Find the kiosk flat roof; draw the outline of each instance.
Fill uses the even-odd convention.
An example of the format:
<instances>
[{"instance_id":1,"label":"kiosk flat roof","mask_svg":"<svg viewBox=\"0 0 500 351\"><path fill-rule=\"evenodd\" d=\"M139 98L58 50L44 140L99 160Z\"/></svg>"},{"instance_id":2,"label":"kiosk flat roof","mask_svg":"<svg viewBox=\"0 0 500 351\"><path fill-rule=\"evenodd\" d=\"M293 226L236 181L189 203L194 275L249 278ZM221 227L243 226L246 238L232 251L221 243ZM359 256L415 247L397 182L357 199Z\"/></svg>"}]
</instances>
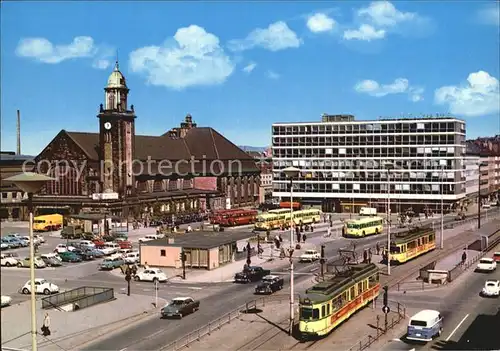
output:
<instances>
[{"instance_id":1,"label":"kiosk flat roof","mask_svg":"<svg viewBox=\"0 0 500 351\"><path fill-rule=\"evenodd\" d=\"M145 242L140 245L151 246L171 246L204 249L208 249L250 238L256 235L256 234L250 231L224 231L220 232L210 231L196 231L191 233L179 234L172 234L164 238ZM171 243L168 243L168 237L173 238L175 242Z\"/></svg>"}]
</instances>

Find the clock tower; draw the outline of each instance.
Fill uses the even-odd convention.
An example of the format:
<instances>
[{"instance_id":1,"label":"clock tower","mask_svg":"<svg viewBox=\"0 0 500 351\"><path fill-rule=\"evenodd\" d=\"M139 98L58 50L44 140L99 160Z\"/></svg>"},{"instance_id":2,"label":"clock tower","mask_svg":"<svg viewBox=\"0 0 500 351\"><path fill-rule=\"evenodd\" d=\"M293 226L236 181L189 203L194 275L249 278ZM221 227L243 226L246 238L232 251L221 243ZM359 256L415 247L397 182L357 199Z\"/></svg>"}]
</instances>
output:
<instances>
[{"instance_id":1,"label":"clock tower","mask_svg":"<svg viewBox=\"0 0 500 351\"><path fill-rule=\"evenodd\" d=\"M132 167L134 157L135 123L135 114L133 105L128 108L127 101L129 90L127 87L125 78L119 69L119 65L117 60L113 71L109 77L105 89L105 103L100 105L100 110L97 116L99 120L100 171L103 192L111 192L118 193L121 197L132 192L134 181Z\"/></svg>"}]
</instances>

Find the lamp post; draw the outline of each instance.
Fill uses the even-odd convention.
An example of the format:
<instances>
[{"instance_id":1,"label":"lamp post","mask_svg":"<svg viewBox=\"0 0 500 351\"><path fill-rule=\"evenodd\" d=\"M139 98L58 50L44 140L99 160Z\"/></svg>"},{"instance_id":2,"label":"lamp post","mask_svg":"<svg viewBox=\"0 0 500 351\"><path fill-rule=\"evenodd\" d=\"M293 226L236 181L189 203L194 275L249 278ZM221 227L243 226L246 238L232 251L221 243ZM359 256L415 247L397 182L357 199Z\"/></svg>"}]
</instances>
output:
<instances>
[{"instance_id":1,"label":"lamp post","mask_svg":"<svg viewBox=\"0 0 500 351\"><path fill-rule=\"evenodd\" d=\"M27 203L29 214L29 249L30 277L30 290L31 312L31 327L32 351L37 351L37 338L36 315L35 277L34 256L35 258L34 249L33 226L33 194L39 191L43 186L47 182L55 179L44 175L31 172L26 172L4 179L13 183L17 187L28 194L28 203Z\"/></svg>"},{"instance_id":2,"label":"lamp post","mask_svg":"<svg viewBox=\"0 0 500 351\"><path fill-rule=\"evenodd\" d=\"M440 249L442 250L444 247L444 218L443 191L443 184L442 184L444 172L444 166L442 166L441 171L441 176L440 193L441 200L441 224L440 233L441 231L440 238Z\"/></svg>"},{"instance_id":3,"label":"lamp post","mask_svg":"<svg viewBox=\"0 0 500 351\"><path fill-rule=\"evenodd\" d=\"M391 213L390 198L390 171L394 169L394 165L391 163L384 164L387 171L387 205L387 220L388 224L387 237L387 249L386 253L387 261L387 274L389 275L391 274L390 257L391 232L391 222L390 217Z\"/></svg>"},{"instance_id":4,"label":"lamp post","mask_svg":"<svg viewBox=\"0 0 500 351\"><path fill-rule=\"evenodd\" d=\"M283 168L283 172L290 181L290 318L289 333L291 336L293 332L294 320L294 274L293 253L294 249L293 242L294 231L293 226L294 223L293 218L293 179L299 177L300 169L293 167L288 167L284 169Z\"/></svg>"}]
</instances>

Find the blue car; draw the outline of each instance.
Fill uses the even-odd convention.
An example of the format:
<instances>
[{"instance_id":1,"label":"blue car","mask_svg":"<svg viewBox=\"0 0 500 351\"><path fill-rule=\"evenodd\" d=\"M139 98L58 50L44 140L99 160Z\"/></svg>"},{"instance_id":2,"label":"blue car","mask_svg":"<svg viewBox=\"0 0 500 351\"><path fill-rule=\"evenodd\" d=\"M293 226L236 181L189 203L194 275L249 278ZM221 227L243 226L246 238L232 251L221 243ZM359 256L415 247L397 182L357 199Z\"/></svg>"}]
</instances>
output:
<instances>
[{"instance_id":1,"label":"blue car","mask_svg":"<svg viewBox=\"0 0 500 351\"><path fill-rule=\"evenodd\" d=\"M19 239L15 237L14 237L9 238L19 246L16 247L28 247L29 245L30 244L26 241Z\"/></svg>"},{"instance_id":2,"label":"blue car","mask_svg":"<svg viewBox=\"0 0 500 351\"><path fill-rule=\"evenodd\" d=\"M15 240L11 237L3 237L2 239L2 243L6 243L10 249L18 248L21 247L21 243Z\"/></svg>"},{"instance_id":3,"label":"blue car","mask_svg":"<svg viewBox=\"0 0 500 351\"><path fill-rule=\"evenodd\" d=\"M86 251L96 258L101 258L105 256L105 254L100 250L94 248L92 249L87 249Z\"/></svg>"}]
</instances>

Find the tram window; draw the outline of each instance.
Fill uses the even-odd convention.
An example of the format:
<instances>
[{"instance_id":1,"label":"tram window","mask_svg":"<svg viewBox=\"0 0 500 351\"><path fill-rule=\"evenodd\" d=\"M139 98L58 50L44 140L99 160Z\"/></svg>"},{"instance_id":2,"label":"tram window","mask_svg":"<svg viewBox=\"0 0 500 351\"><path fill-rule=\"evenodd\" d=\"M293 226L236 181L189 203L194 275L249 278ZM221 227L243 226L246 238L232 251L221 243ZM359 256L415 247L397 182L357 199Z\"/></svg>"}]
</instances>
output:
<instances>
[{"instance_id":1,"label":"tram window","mask_svg":"<svg viewBox=\"0 0 500 351\"><path fill-rule=\"evenodd\" d=\"M350 300L353 300L355 297L355 290L354 286L352 287L351 287L349 292L350 294Z\"/></svg>"},{"instance_id":2,"label":"tram window","mask_svg":"<svg viewBox=\"0 0 500 351\"><path fill-rule=\"evenodd\" d=\"M322 308L322 312L321 316L323 319L326 315L326 305L323 305Z\"/></svg>"},{"instance_id":3,"label":"tram window","mask_svg":"<svg viewBox=\"0 0 500 351\"><path fill-rule=\"evenodd\" d=\"M412 249L416 248L417 244L416 245L416 241L413 241L407 244L408 249Z\"/></svg>"},{"instance_id":4,"label":"tram window","mask_svg":"<svg viewBox=\"0 0 500 351\"><path fill-rule=\"evenodd\" d=\"M312 319L313 315L313 310L310 308L306 307L302 307L300 310L300 318L304 320L308 320Z\"/></svg>"},{"instance_id":5,"label":"tram window","mask_svg":"<svg viewBox=\"0 0 500 351\"><path fill-rule=\"evenodd\" d=\"M430 242L435 241L435 234L431 234L429 237L429 240L432 241Z\"/></svg>"},{"instance_id":6,"label":"tram window","mask_svg":"<svg viewBox=\"0 0 500 351\"><path fill-rule=\"evenodd\" d=\"M326 315L330 315L330 304L329 302L326 306Z\"/></svg>"},{"instance_id":7,"label":"tram window","mask_svg":"<svg viewBox=\"0 0 500 351\"><path fill-rule=\"evenodd\" d=\"M339 296L335 298L334 298L332 302L332 311L340 309L342 306L342 298L343 297Z\"/></svg>"},{"instance_id":8,"label":"tram window","mask_svg":"<svg viewBox=\"0 0 500 351\"><path fill-rule=\"evenodd\" d=\"M313 319L317 319L321 318L319 316L319 309L317 308L315 309L313 309L312 319L313 317Z\"/></svg>"},{"instance_id":9,"label":"tram window","mask_svg":"<svg viewBox=\"0 0 500 351\"><path fill-rule=\"evenodd\" d=\"M359 294L363 292L364 291L363 286L363 282L359 282L357 285L358 293Z\"/></svg>"},{"instance_id":10,"label":"tram window","mask_svg":"<svg viewBox=\"0 0 500 351\"><path fill-rule=\"evenodd\" d=\"M370 288L374 287L378 282L378 273L369 277L369 284Z\"/></svg>"},{"instance_id":11,"label":"tram window","mask_svg":"<svg viewBox=\"0 0 500 351\"><path fill-rule=\"evenodd\" d=\"M390 251L392 253L396 254L401 253L401 248L397 246L391 246Z\"/></svg>"},{"instance_id":12,"label":"tram window","mask_svg":"<svg viewBox=\"0 0 500 351\"><path fill-rule=\"evenodd\" d=\"M348 291L344 291L342 294L342 302L345 303L348 301L349 301L348 296Z\"/></svg>"},{"instance_id":13,"label":"tram window","mask_svg":"<svg viewBox=\"0 0 500 351\"><path fill-rule=\"evenodd\" d=\"M423 237L422 239L422 243L425 244L429 243L428 242L428 238L427 237Z\"/></svg>"}]
</instances>

